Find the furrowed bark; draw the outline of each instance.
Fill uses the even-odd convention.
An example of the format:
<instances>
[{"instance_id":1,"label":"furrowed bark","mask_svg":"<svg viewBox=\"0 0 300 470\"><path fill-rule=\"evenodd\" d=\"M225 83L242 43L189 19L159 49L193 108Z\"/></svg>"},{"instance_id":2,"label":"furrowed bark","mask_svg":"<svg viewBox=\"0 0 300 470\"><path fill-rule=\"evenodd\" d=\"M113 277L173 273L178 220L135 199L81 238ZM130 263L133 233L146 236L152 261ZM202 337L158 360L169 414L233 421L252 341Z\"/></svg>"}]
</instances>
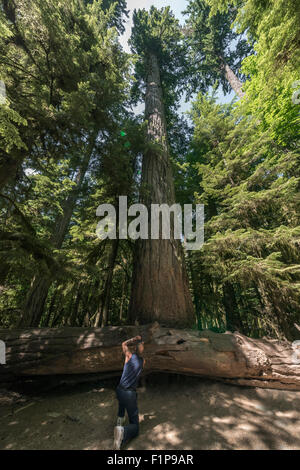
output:
<instances>
[{"instance_id":1,"label":"furrowed bark","mask_svg":"<svg viewBox=\"0 0 300 470\"><path fill-rule=\"evenodd\" d=\"M156 320L165 325L170 325L180 327L190 326L195 323L195 315L190 292L183 251L180 240L175 239L171 228L171 235L169 240L160 239L156 240L138 240L136 245L129 316L131 322L137 321L142 324L149 323ZM151 204L168 204L170 208L175 202L175 195L174 184L168 147L168 140L162 89L158 59L153 53L148 54L148 67L145 116L147 121L147 136L150 148L144 153L142 173L141 202L147 206L149 215ZM151 233L149 223L149 239Z\"/></svg>"},{"instance_id":2,"label":"furrowed bark","mask_svg":"<svg viewBox=\"0 0 300 470\"><path fill-rule=\"evenodd\" d=\"M231 87L234 91L239 97L240 98L244 98L245 94L242 90L242 83L236 75L226 62L223 62L221 67L225 76Z\"/></svg>"},{"instance_id":3,"label":"furrowed bark","mask_svg":"<svg viewBox=\"0 0 300 470\"><path fill-rule=\"evenodd\" d=\"M0 382L19 377L30 376L91 374L95 373L115 376L117 372L122 370L124 359L122 355L121 342L140 333L145 342L144 356L146 360L145 373L156 371L167 372L211 378L238 385L291 390L300 390L300 366L295 359L295 350L290 342L285 341L249 338L239 333L220 334L205 330L200 333L194 330L183 330L163 328L157 322L151 325L95 328L68 328L48 329L0 330L0 339L6 343L6 365L0 365Z\"/></svg>"}]
</instances>

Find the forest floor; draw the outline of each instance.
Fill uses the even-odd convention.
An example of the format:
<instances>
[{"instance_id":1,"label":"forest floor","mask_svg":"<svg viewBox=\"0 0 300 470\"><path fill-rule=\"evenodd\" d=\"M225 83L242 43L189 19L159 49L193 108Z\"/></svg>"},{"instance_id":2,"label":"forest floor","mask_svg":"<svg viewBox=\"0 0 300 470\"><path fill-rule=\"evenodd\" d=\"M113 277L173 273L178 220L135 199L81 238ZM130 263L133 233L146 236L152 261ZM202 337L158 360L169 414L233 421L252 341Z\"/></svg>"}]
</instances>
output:
<instances>
[{"instance_id":1,"label":"forest floor","mask_svg":"<svg viewBox=\"0 0 300 470\"><path fill-rule=\"evenodd\" d=\"M138 397L140 416L140 435L126 446L127 450L138 449L183 449L187 450L206 449L224 450L231 449L300 449L300 392L282 391L253 388L244 388L198 378L161 375L147 377L146 386L138 389ZM64 384L52 389L42 391L33 384L21 389L0 390L0 449L81 449L96 450L112 449L113 439L113 427L116 419L117 403L115 396L116 380L106 381L100 380L92 383L76 384Z\"/></svg>"}]
</instances>

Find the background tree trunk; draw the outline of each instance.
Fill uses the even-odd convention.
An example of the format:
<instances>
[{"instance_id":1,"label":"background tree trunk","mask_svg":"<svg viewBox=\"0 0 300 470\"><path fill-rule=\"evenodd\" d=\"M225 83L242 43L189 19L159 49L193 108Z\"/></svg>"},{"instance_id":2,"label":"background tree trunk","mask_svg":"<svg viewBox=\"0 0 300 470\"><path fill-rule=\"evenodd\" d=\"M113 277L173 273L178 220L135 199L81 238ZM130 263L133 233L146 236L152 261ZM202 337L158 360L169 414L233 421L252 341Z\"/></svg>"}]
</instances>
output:
<instances>
[{"instance_id":1,"label":"background tree trunk","mask_svg":"<svg viewBox=\"0 0 300 470\"><path fill-rule=\"evenodd\" d=\"M111 291L113 278L113 274L115 266L118 251L119 241L118 237L116 240L112 240L110 254L108 262L107 273L105 278L103 291L101 296L101 300L98 311L96 315L94 326L97 327L101 324L101 326L106 326L108 319L108 314L111 297Z\"/></svg>"},{"instance_id":2,"label":"background tree trunk","mask_svg":"<svg viewBox=\"0 0 300 470\"><path fill-rule=\"evenodd\" d=\"M37 274L33 279L31 286L27 294L26 299L26 304L25 309L20 321L19 325L20 327L25 326L39 326L41 318L43 312L49 289L51 285L52 281L49 277Z\"/></svg>"},{"instance_id":3,"label":"background tree trunk","mask_svg":"<svg viewBox=\"0 0 300 470\"><path fill-rule=\"evenodd\" d=\"M185 264L184 254L180 240L176 240L171 232L171 240L138 240L136 244L129 317L132 322L137 321L142 324L157 320L161 323L168 326L190 326L195 323L194 311ZM147 137L150 145L143 158L142 175L141 202L147 206L149 214L151 204L164 204L172 205L175 201L174 183L169 155L167 133L163 97L158 60L154 54L149 54L148 61L148 66L145 115L147 122ZM149 234L151 233L149 225Z\"/></svg>"},{"instance_id":4,"label":"background tree trunk","mask_svg":"<svg viewBox=\"0 0 300 470\"><path fill-rule=\"evenodd\" d=\"M226 327L228 331L235 332L233 331L243 332L243 324L242 324L236 300L235 291L233 285L228 281L224 283L223 290L223 301L225 310L226 318Z\"/></svg>"},{"instance_id":5,"label":"background tree trunk","mask_svg":"<svg viewBox=\"0 0 300 470\"><path fill-rule=\"evenodd\" d=\"M245 94L242 90L243 83L242 83L233 71L226 62L225 62L223 58L221 58L222 63L221 68L225 76L231 87L234 91L239 97L240 98L244 98Z\"/></svg>"},{"instance_id":6,"label":"background tree trunk","mask_svg":"<svg viewBox=\"0 0 300 470\"><path fill-rule=\"evenodd\" d=\"M202 328L201 307L201 298L199 294L200 290L200 287L198 281L197 283L196 275L197 277L195 270L194 271L193 261L191 253L189 253L188 256L188 262L190 273L194 301L196 317L197 319L197 326L200 331Z\"/></svg>"},{"instance_id":7,"label":"background tree trunk","mask_svg":"<svg viewBox=\"0 0 300 470\"><path fill-rule=\"evenodd\" d=\"M6 364L0 367L0 382L11 380L17 377L26 376L102 373L114 375L122 370L124 360L121 348L122 341L138 334L142 336L145 342L146 373L153 371L169 372L213 378L234 384L267 388L294 390L300 390L300 365L295 362L295 351L290 342L276 340L252 339L237 333L218 334L208 330L200 332L193 330L180 330L163 328L157 323L140 327L134 326L94 328L73 328L10 330L0 330L0 337L6 344Z\"/></svg>"}]
</instances>

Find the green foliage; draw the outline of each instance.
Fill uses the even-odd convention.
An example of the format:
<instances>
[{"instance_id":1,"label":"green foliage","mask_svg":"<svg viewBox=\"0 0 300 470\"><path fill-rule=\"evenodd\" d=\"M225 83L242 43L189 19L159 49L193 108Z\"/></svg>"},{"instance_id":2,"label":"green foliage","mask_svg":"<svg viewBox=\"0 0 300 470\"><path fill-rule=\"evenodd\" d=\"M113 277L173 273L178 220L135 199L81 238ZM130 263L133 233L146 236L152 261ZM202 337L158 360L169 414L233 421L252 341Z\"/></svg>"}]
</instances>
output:
<instances>
[{"instance_id":1,"label":"green foliage","mask_svg":"<svg viewBox=\"0 0 300 470\"><path fill-rule=\"evenodd\" d=\"M243 64L244 73L251 75L251 80L247 83L245 88L248 98L248 109L251 114L255 114L260 121L261 129L271 129L272 137L280 144L286 145L291 148L295 147L298 138L299 120L299 106L292 102L293 85L299 78L300 63L299 42L300 25L298 20L299 8L294 1L288 2L277 1L265 6L260 15L260 22L256 25L255 34L257 38L255 48L256 54L246 59ZM249 4L246 14L244 22L251 11Z\"/></svg>"},{"instance_id":2,"label":"green foliage","mask_svg":"<svg viewBox=\"0 0 300 470\"><path fill-rule=\"evenodd\" d=\"M200 288L209 292L202 300L202 313L205 317L210 296L217 289L216 306L223 315L223 323L230 312L226 311L222 289L229 281L233 286L236 298L240 297L242 301L237 301L237 308L244 324L244 332L251 334L281 334L292 337L292 322L298 321L299 315L300 280L299 251L299 219L300 207L299 192L300 180L298 151L277 144L273 139L271 129L263 133L254 117L241 114L243 107L239 107L235 110L215 103L214 97L199 95L193 106L191 114L194 124L194 135L189 160L191 165L197 172L190 184L195 187L195 178L198 178L198 188L194 201L206 205L206 241L203 251L194 256L194 270L201 273ZM259 317L265 326L258 327L257 321L251 321ZM251 307L247 305L244 295L246 290ZM217 315L215 310L208 317ZM260 300L255 306L254 299ZM247 314L244 319L245 305Z\"/></svg>"},{"instance_id":3,"label":"green foliage","mask_svg":"<svg viewBox=\"0 0 300 470\"><path fill-rule=\"evenodd\" d=\"M185 168L186 193L195 195L193 201L205 204L206 216L206 242L201 252L192 254L190 264L194 289L194 297L202 325L221 329L232 323L246 334L257 336L269 335L279 337L296 338L294 323L299 323L300 278L299 261L299 190L300 186L299 161L299 106L292 97L299 75L299 19L297 2L260 2L252 0L226 2L218 0L205 0L211 11L205 10L209 26L222 17L227 18L227 27L240 34L247 35L250 43L254 43L255 53L243 60L241 71L248 78L243 87L246 92L246 99L234 106L224 106L217 104L214 96L199 94L192 107L191 116L194 127L194 134L187 157L188 164ZM189 9L193 26L202 25L199 29L200 52L213 50L215 36L206 36L207 30L203 21L204 13L199 14L199 2L191 2ZM214 68L212 64L203 74L209 79ZM200 72L207 62L208 54L200 60Z\"/></svg>"},{"instance_id":4,"label":"green foliage","mask_svg":"<svg viewBox=\"0 0 300 470\"><path fill-rule=\"evenodd\" d=\"M178 20L174 16L169 7L158 9L152 6L148 13L145 9L134 11L133 18L133 27L130 42L133 52L136 56L135 71L135 84L132 91L133 98L136 102L142 97L145 90L149 56L150 54L154 54L158 59L164 96L165 107L167 114L176 108L184 82L185 50L183 43L183 37Z\"/></svg>"},{"instance_id":5,"label":"green foliage","mask_svg":"<svg viewBox=\"0 0 300 470\"><path fill-rule=\"evenodd\" d=\"M185 12L187 19L185 27L186 35L186 40L189 50L189 66L186 72L188 81L192 93L206 90L218 81L222 86L224 94L230 92L231 88L224 74L224 66L226 63L239 78L245 78L240 70L242 59L251 53L252 46L246 41L244 36L238 33L231 26L235 19L236 15L236 9L229 6L225 12L216 11L212 16L210 7L205 1L195 0L189 2L188 6Z\"/></svg>"},{"instance_id":6,"label":"green foliage","mask_svg":"<svg viewBox=\"0 0 300 470\"><path fill-rule=\"evenodd\" d=\"M19 129L22 126L26 126L27 122L26 120L22 118L19 114L8 106L3 104L4 105L0 105L0 136L1 150L8 153L14 148L21 149L21 148L26 149L26 146L21 139Z\"/></svg>"},{"instance_id":7,"label":"green foliage","mask_svg":"<svg viewBox=\"0 0 300 470\"><path fill-rule=\"evenodd\" d=\"M0 302L5 325L7 315L11 315L11 325L16 325L26 305L26 298L36 277L46 276L57 281L57 287L63 296L64 289L60 290L62 281L66 281L66 292L71 292L70 285L76 289L82 278L88 281L83 260L90 245L84 251L74 244L74 249L67 249L71 242L71 229L82 223L77 218L76 205L82 208L80 215L86 216L83 206L91 195L89 184L84 180L79 184L78 175L90 171L99 172L104 150L108 153L109 144L111 149L110 159L118 159L118 155L112 152L112 139L124 117L124 107L128 96L130 59L120 48L116 27L122 30L125 2L87 2L74 0L70 2L12 1L3 2L1 11L2 25L0 43L0 75L6 86L7 98L5 105L0 106L0 142L2 151L0 164L2 173L10 171L9 163L14 162L13 170L0 200L1 228L0 255L2 267L1 281L4 285ZM58 248L56 232L65 218L66 222L65 245ZM88 143L94 134L96 141L93 151L88 149ZM68 221L67 207L71 208L71 220ZM87 168L84 162L89 151L89 163ZM96 178L92 190L100 182Z\"/></svg>"},{"instance_id":8,"label":"green foliage","mask_svg":"<svg viewBox=\"0 0 300 470\"><path fill-rule=\"evenodd\" d=\"M3 2L4 26L10 32L0 37L0 77L5 82L10 110L1 127L8 128L14 136L16 151L11 153L3 138L0 144L3 151L0 157L8 178L16 175L7 166L7 160L14 159L18 167L26 157L38 159L40 153L50 153L52 157L58 156L86 132L95 127L110 127L112 120L111 112L115 114L113 120L117 120L119 111L118 104L125 99L128 85L125 79L129 65L128 57L122 52L118 43L117 30L109 27L114 14L113 8L103 11L101 2L96 1L85 5L84 2L73 0L67 3L63 0L55 1L32 1L20 0L16 2ZM19 152L21 141L28 152Z\"/></svg>"},{"instance_id":9,"label":"green foliage","mask_svg":"<svg viewBox=\"0 0 300 470\"><path fill-rule=\"evenodd\" d=\"M110 305L106 324L126 324L131 286L133 247L131 240L120 240L115 254L113 241L96 238L96 208L103 203L117 204L119 195L127 195L129 205L137 201L140 190L141 157L149 147L144 138L144 125L127 110L143 96L150 54L156 54L160 66L171 156L175 177L177 200L181 203L201 203L205 205L205 243L202 250L186 254L197 318L196 328L223 332L230 328L255 337L267 336L295 339L294 323L300 324L300 240L299 105L292 97L299 80L299 2L288 0L261 1L257 0L192 0L187 7L188 22L183 30L169 8L135 11L131 43L133 56L123 53L118 36L123 32L126 15L126 1L58 0L5 0L0 7L0 80L5 81L7 96L0 108L0 327L15 327L33 298L38 301L36 282L42 280L48 285L38 325L43 326L93 326L106 301ZM216 100L216 88L220 82L225 92L230 90L222 74L224 60L243 81L246 97L237 104L221 105ZM195 99L188 120L178 115L178 103L182 92L188 89L200 92ZM136 66L135 78L130 73L133 62ZM213 85L212 93L203 93Z\"/></svg>"}]
</instances>

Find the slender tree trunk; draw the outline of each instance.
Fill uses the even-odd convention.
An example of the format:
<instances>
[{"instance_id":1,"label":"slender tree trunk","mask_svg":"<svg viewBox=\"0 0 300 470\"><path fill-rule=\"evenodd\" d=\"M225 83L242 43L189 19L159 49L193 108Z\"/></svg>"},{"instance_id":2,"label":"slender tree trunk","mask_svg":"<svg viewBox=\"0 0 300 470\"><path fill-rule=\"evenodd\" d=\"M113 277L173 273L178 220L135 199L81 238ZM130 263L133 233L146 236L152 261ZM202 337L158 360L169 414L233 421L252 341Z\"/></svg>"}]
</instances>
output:
<instances>
[{"instance_id":1,"label":"slender tree trunk","mask_svg":"<svg viewBox=\"0 0 300 470\"><path fill-rule=\"evenodd\" d=\"M63 214L58 217L54 225L54 230L50 242L57 250L61 248L69 226L74 209L89 163L95 143L96 133L91 136L91 140L83 160L76 177L76 185L63 204ZM53 280L50 276L44 273L40 273L35 276L27 296L21 319L19 325L20 327L35 326L39 326L48 294L48 292Z\"/></svg>"},{"instance_id":2,"label":"slender tree trunk","mask_svg":"<svg viewBox=\"0 0 300 470\"><path fill-rule=\"evenodd\" d=\"M91 290L92 292L93 287L91 283L83 283L82 286L82 292L81 307L78 312L77 323L79 326L83 326L89 324L90 326L90 316L91 318L89 301Z\"/></svg>"},{"instance_id":3,"label":"slender tree trunk","mask_svg":"<svg viewBox=\"0 0 300 470\"><path fill-rule=\"evenodd\" d=\"M101 300L100 305L98 311L96 315L94 326L97 327L101 324L102 327L107 325L109 308L111 296L111 291L113 278L113 274L116 260L117 256L119 243L118 237L116 240L112 240L111 249L108 264L107 272L104 284L103 292L101 296Z\"/></svg>"},{"instance_id":4,"label":"slender tree trunk","mask_svg":"<svg viewBox=\"0 0 300 470\"><path fill-rule=\"evenodd\" d=\"M129 317L131 322L137 321L143 324L157 320L165 325L188 326L195 323L194 310L190 292L183 251L180 240L175 240L171 232L171 240L138 240L136 247ZM148 70L145 109L147 124L147 136L150 145L143 158L141 203L142 201L147 207L150 215L150 204L164 204L172 205L175 201L175 192L168 147L165 114L161 81L158 60L154 54L150 53L148 59Z\"/></svg>"},{"instance_id":5,"label":"slender tree trunk","mask_svg":"<svg viewBox=\"0 0 300 470\"><path fill-rule=\"evenodd\" d=\"M57 294L57 290L56 289L54 293L52 296L48 311L46 317L43 321L42 327L49 327L50 325L50 323L51 317L54 311Z\"/></svg>"},{"instance_id":6,"label":"slender tree trunk","mask_svg":"<svg viewBox=\"0 0 300 470\"><path fill-rule=\"evenodd\" d=\"M221 67L224 74L231 87L234 91L239 97L240 98L244 98L245 94L242 90L243 83L242 85L242 83L229 66L222 58L222 63Z\"/></svg>"},{"instance_id":7,"label":"slender tree trunk","mask_svg":"<svg viewBox=\"0 0 300 470\"><path fill-rule=\"evenodd\" d=\"M223 292L223 300L225 309L226 317L226 326L227 330L233 332L237 331L243 333L243 326L240 317L236 300L235 292L232 284L228 281L224 283Z\"/></svg>"},{"instance_id":8,"label":"slender tree trunk","mask_svg":"<svg viewBox=\"0 0 300 470\"><path fill-rule=\"evenodd\" d=\"M37 274L33 279L29 290L26 297L26 312L25 310L26 315L22 316L19 326L38 326L40 322L41 317L40 312L43 312L48 293L50 287L52 282L50 278L44 276L40 276Z\"/></svg>"},{"instance_id":9,"label":"slender tree trunk","mask_svg":"<svg viewBox=\"0 0 300 470\"><path fill-rule=\"evenodd\" d=\"M127 278L125 273L123 279L122 284L122 288L121 301L119 313L119 319L121 323L123 320L123 310L124 302L126 297L125 292L127 292Z\"/></svg>"},{"instance_id":10,"label":"slender tree trunk","mask_svg":"<svg viewBox=\"0 0 300 470\"><path fill-rule=\"evenodd\" d=\"M189 252L188 259L191 276L192 285L193 291L194 302L196 315L198 328L200 331L202 328L201 307L201 299L199 293L199 288L196 277L196 273L193 266L193 261L192 256Z\"/></svg>"},{"instance_id":11,"label":"slender tree trunk","mask_svg":"<svg viewBox=\"0 0 300 470\"><path fill-rule=\"evenodd\" d=\"M51 327L51 328L56 327L62 324L62 322L64 314L65 308L63 307L58 310L58 311L52 322Z\"/></svg>"},{"instance_id":12,"label":"slender tree trunk","mask_svg":"<svg viewBox=\"0 0 300 470\"><path fill-rule=\"evenodd\" d=\"M80 301L81 303L82 295L82 286L79 282L79 284L77 287L77 291L75 295L75 291L74 294L75 296L76 294L76 299L74 305L74 306L72 309L70 317L68 321L68 325L72 327L74 326L78 326L78 324L76 324L76 320L78 316L78 312Z\"/></svg>"},{"instance_id":13,"label":"slender tree trunk","mask_svg":"<svg viewBox=\"0 0 300 470\"><path fill-rule=\"evenodd\" d=\"M61 312L61 308L60 307L62 304L62 299L63 297L61 291L59 292L58 290L56 304L56 309L54 310L52 318L50 318L50 320L49 327L52 328L58 325L60 317Z\"/></svg>"}]
</instances>

